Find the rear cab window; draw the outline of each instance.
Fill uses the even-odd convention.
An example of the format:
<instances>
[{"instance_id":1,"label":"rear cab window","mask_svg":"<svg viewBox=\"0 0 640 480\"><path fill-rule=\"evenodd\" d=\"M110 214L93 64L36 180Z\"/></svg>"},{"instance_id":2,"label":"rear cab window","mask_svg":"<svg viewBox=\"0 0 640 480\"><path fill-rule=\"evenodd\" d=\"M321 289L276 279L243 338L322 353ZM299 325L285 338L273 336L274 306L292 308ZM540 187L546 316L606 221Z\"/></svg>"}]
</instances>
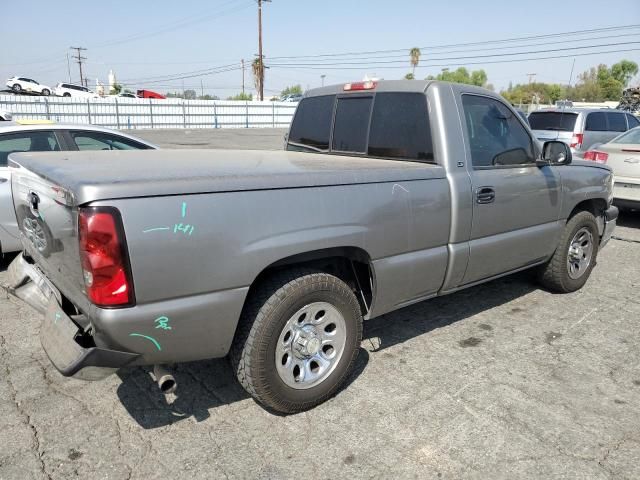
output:
<instances>
[{"instance_id":1,"label":"rear cab window","mask_svg":"<svg viewBox=\"0 0 640 480\"><path fill-rule=\"evenodd\" d=\"M545 130L556 131L573 132L578 114L574 113L550 111L548 112L534 112L530 114L528 118L530 126L532 130Z\"/></svg>"},{"instance_id":2,"label":"rear cab window","mask_svg":"<svg viewBox=\"0 0 640 480\"><path fill-rule=\"evenodd\" d=\"M378 158L417 161L435 163L426 96L419 92L382 92L378 93L350 95L332 95L304 98L299 105L290 132L287 149L292 150L309 150L340 154L361 155Z\"/></svg>"},{"instance_id":3,"label":"rear cab window","mask_svg":"<svg viewBox=\"0 0 640 480\"><path fill-rule=\"evenodd\" d=\"M630 114L626 114L629 129L634 128L638 126L640 126L640 122L635 116Z\"/></svg>"}]
</instances>

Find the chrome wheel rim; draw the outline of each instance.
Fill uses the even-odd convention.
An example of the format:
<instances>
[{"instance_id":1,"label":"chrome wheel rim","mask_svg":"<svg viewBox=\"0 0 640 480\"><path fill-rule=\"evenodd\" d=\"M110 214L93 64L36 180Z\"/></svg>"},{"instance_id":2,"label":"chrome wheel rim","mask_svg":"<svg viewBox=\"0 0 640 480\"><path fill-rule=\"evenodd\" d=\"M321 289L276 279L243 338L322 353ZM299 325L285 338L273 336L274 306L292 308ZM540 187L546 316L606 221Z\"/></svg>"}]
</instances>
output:
<instances>
[{"instance_id":1,"label":"chrome wheel rim","mask_svg":"<svg viewBox=\"0 0 640 480\"><path fill-rule=\"evenodd\" d=\"M574 280L581 277L589 267L591 263L594 245L592 232L587 227L583 227L575 234L569 246L567 261L569 277Z\"/></svg>"},{"instance_id":2,"label":"chrome wheel rim","mask_svg":"<svg viewBox=\"0 0 640 480\"><path fill-rule=\"evenodd\" d=\"M42 252L46 249L47 245L47 241L45 233L42 227L39 222L35 219L25 218L23 222L23 226L25 234L30 241L36 248L38 251Z\"/></svg>"},{"instance_id":3,"label":"chrome wheel rim","mask_svg":"<svg viewBox=\"0 0 640 480\"><path fill-rule=\"evenodd\" d=\"M315 386L327 379L339 363L344 352L346 341L346 323L342 314L331 304L324 302L314 302L303 307L294 314L286 323L278 339L275 357L276 369L281 380L288 386L295 389L307 389Z\"/></svg>"}]
</instances>

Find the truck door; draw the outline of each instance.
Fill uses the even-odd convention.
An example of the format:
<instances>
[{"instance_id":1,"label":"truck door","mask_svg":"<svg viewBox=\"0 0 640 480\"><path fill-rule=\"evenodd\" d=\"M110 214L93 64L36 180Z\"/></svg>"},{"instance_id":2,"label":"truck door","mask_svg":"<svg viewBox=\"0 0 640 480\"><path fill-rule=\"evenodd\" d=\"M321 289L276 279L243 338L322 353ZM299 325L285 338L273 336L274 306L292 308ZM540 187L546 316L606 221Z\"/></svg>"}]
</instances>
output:
<instances>
[{"instance_id":1,"label":"truck door","mask_svg":"<svg viewBox=\"0 0 640 480\"><path fill-rule=\"evenodd\" d=\"M473 215L470 239L469 262L462 284L468 284L541 261L553 252L562 227L558 221L560 209L560 178L552 166L537 167L535 160L538 154L538 149L529 133L513 110L497 98L470 93L462 95L463 127L466 123L467 167L471 178L473 201Z\"/></svg>"}]
</instances>

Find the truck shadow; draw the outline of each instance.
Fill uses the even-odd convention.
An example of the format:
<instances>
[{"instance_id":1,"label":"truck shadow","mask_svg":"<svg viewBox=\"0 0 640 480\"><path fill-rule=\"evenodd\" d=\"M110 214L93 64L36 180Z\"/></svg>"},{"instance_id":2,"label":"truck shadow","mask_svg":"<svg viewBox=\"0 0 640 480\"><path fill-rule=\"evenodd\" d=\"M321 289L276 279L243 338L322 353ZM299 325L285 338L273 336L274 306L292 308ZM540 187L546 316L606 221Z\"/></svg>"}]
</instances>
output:
<instances>
[{"instance_id":1,"label":"truck shadow","mask_svg":"<svg viewBox=\"0 0 640 480\"><path fill-rule=\"evenodd\" d=\"M125 369L118 373L122 381L117 391L117 395L127 411L142 428L151 429L169 425L192 417L197 423L210 417L209 410L249 399L248 395L238 383L226 358L177 365L173 370L178 386L177 394L166 397L161 393L150 375L150 368L139 368ZM446 296L419 303L365 322L362 343L356 367L341 389L346 389L366 368L370 357L388 348L429 332L469 318L479 313L507 303L537 289L537 285L531 279L531 273L524 272ZM469 339L460 339L461 345ZM460 347L457 342L452 348Z\"/></svg>"},{"instance_id":2,"label":"truck shadow","mask_svg":"<svg viewBox=\"0 0 640 480\"><path fill-rule=\"evenodd\" d=\"M617 220L617 225L623 227L633 228L640 229L640 211L623 211L622 213L621 211Z\"/></svg>"}]
</instances>

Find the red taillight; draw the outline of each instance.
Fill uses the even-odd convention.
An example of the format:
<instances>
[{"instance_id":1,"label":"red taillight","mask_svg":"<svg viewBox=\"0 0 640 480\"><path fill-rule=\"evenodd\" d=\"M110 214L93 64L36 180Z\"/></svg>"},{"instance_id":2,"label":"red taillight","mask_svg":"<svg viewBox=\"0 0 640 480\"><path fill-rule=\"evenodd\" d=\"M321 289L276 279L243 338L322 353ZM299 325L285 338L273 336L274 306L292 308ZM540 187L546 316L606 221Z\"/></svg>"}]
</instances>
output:
<instances>
[{"instance_id":1,"label":"red taillight","mask_svg":"<svg viewBox=\"0 0 640 480\"><path fill-rule=\"evenodd\" d=\"M80 253L85 286L88 297L96 306L121 306L133 303L133 293L128 268L127 254L123 244L124 238L121 238L122 231L119 214L115 209L99 208L80 209L79 216L79 233Z\"/></svg>"},{"instance_id":2,"label":"red taillight","mask_svg":"<svg viewBox=\"0 0 640 480\"><path fill-rule=\"evenodd\" d=\"M363 82L348 83L343 86L344 91L355 91L370 90L375 89L377 85L377 81L367 81Z\"/></svg>"},{"instance_id":3,"label":"red taillight","mask_svg":"<svg viewBox=\"0 0 640 480\"><path fill-rule=\"evenodd\" d=\"M571 141L570 146L572 148L580 148L583 142L583 139L584 135L582 134L574 134Z\"/></svg>"},{"instance_id":4,"label":"red taillight","mask_svg":"<svg viewBox=\"0 0 640 480\"><path fill-rule=\"evenodd\" d=\"M607 163L608 158L608 154L605 152L603 152L595 150L591 150L586 152L585 153L583 157L586 160L594 161L594 162L603 164Z\"/></svg>"}]
</instances>

